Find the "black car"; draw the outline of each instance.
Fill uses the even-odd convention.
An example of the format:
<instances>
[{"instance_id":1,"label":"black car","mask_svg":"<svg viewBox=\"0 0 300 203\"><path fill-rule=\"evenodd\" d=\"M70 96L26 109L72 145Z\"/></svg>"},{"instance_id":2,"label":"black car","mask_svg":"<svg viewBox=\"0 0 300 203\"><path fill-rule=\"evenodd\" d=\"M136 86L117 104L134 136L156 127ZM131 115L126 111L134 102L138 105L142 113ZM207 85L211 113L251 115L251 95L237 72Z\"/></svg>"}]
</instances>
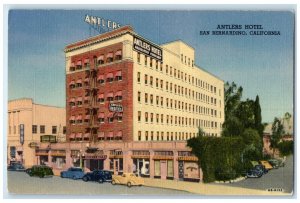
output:
<instances>
[{"instance_id":1,"label":"black car","mask_svg":"<svg viewBox=\"0 0 300 203\"><path fill-rule=\"evenodd\" d=\"M112 173L110 171L102 170L95 170L86 174L82 177L83 181L87 182L88 181L96 181L100 183L107 182L111 182L112 178Z\"/></svg>"},{"instance_id":2,"label":"black car","mask_svg":"<svg viewBox=\"0 0 300 203\"><path fill-rule=\"evenodd\" d=\"M247 173L247 175L246 173L247 178L260 178L263 174L263 172L255 169L250 169Z\"/></svg>"},{"instance_id":3,"label":"black car","mask_svg":"<svg viewBox=\"0 0 300 203\"><path fill-rule=\"evenodd\" d=\"M46 177L44 176L48 176L52 177L54 175L52 170L53 169L47 166L41 165L35 165L30 168L26 169L26 173L30 176L37 176L41 178Z\"/></svg>"},{"instance_id":4,"label":"black car","mask_svg":"<svg viewBox=\"0 0 300 203\"><path fill-rule=\"evenodd\" d=\"M257 165L253 168L256 170L260 171L264 174L268 173L268 169L264 168L266 167L261 164Z\"/></svg>"},{"instance_id":5,"label":"black car","mask_svg":"<svg viewBox=\"0 0 300 203\"><path fill-rule=\"evenodd\" d=\"M25 167L20 163L11 163L7 168L8 171L25 171Z\"/></svg>"}]
</instances>

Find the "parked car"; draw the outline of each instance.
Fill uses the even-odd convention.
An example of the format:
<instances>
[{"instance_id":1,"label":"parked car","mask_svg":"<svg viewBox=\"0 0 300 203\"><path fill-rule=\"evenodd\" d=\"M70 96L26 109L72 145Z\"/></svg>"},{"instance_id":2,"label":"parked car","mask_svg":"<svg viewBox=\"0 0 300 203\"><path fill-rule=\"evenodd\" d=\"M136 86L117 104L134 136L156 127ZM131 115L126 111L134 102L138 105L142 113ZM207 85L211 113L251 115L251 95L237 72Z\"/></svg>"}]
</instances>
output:
<instances>
[{"instance_id":1,"label":"parked car","mask_svg":"<svg viewBox=\"0 0 300 203\"><path fill-rule=\"evenodd\" d=\"M280 159L269 159L268 161L272 166L273 168L278 169L280 167L284 167L285 163Z\"/></svg>"},{"instance_id":2,"label":"parked car","mask_svg":"<svg viewBox=\"0 0 300 203\"><path fill-rule=\"evenodd\" d=\"M254 169L260 171L264 174L268 173L268 169L266 169L264 165L260 164L259 164L255 166Z\"/></svg>"},{"instance_id":3,"label":"parked car","mask_svg":"<svg viewBox=\"0 0 300 203\"><path fill-rule=\"evenodd\" d=\"M269 170L273 169L272 165L267 161L263 160L260 161L260 162L265 168Z\"/></svg>"},{"instance_id":4,"label":"parked car","mask_svg":"<svg viewBox=\"0 0 300 203\"><path fill-rule=\"evenodd\" d=\"M26 169L26 173L28 173L30 177L31 176L37 176L41 178L48 176L51 177L54 175L52 170L53 169L49 167L44 165L35 165L30 168Z\"/></svg>"},{"instance_id":5,"label":"parked car","mask_svg":"<svg viewBox=\"0 0 300 203\"><path fill-rule=\"evenodd\" d=\"M260 171L255 169L250 169L247 173L247 175L246 173L247 178L260 178L263 174L264 173Z\"/></svg>"},{"instance_id":6,"label":"parked car","mask_svg":"<svg viewBox=\"0 0 300 203\"><path fill-rule=\"evenodd\" d=\"M25 167L20 163L11 163L7 168L8 171L25 171Z\"/></svg>"},{"instance_id":7,"label":"parked car","mask_svg":"<svg viewBox=\"0 0 300 203\"><path fill-rule=\"evenodd\" d=\"M87 173L82 177L83 181L87 182L88 181L96 181L100 183L107 182L111 182L112 178L112 173L110 171L102 170L94 170L94 171Z\"/></svg>"},{"instance_id":8,"label":"parked car","mask_svg":"<svg viewBox=\"0 0 300 203\"><path fill-rule=\"evenodd\" d=\"M144 185L144 180L141 178L136 176L135 174L131 173L124 173L121 175L117 175L112 178L112 182L111 182L114 186L115 184L119 184L128 185L126 186L130 187L134 185L136 185L140 186Z\"/></svg>"},{"instance_id":9,"label":"parked car","mask_svg":"<svg viewBox=\"0 0 300 203\"><path fill-rule=\"evenodd\" d=\"M69 168L67 171L62 171L60 174L61 178L71 178L75 180L78 179L83 179L81 178L85 175L82 169L80 168L74 167Z\"/></svg>"}]
</instances>

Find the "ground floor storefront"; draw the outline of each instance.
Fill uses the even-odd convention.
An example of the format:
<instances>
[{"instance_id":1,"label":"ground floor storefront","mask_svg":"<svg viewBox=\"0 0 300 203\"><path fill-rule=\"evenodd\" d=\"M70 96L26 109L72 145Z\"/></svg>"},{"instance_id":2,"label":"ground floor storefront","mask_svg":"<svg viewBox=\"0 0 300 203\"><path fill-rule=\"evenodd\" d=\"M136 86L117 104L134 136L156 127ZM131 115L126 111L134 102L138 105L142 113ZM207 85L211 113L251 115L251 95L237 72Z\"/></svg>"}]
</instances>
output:
<instances>
[{"instance_id":1,"label":"ground floor storefront","mask_svg":"<svg viewBox=\"0 0 300 203\"><path fill-rule=\"evenodd\" d=\"M141 177L150 178L175 180L192 181L199 182L202 178L202 173L200 168L198 165L198 160L186 146L186 142L130 142L128 143L111 141L92 144L87 142L61 143L47 145L43 143L36 149L35 153L37 164L42 164L50 166L58 174L63 170L65 170L70 167L82 167L86 173L97 169L102 170L107 170L111 171L115 174L121 174L126 172L133 173Z\"/></svg>"}]
</instances>

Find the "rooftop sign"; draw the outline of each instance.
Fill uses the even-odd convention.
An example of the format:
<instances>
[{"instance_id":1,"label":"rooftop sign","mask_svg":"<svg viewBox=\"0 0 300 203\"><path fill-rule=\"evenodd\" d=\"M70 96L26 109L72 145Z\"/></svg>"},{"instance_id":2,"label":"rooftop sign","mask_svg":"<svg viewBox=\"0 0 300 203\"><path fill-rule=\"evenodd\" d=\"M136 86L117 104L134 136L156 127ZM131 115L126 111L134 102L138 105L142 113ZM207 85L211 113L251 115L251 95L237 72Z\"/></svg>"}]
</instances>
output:
<instances>
[{"instance_id":1,"label":"rooftop sign","mask_svg":"<svg viewBox=\"0 0 300 203\"><path fill-rule=\"evenodd\" d=\"M148 42L136 36L134 36L133 45L134 50L135 50L148 56L157 60L162 61L162 49L158 46L151 44Z\"/></svg>"},{"instance_id":2,"label":"rooftop sign","mask_svg":"<svg viewBox=\"0 0 300 203\"><path fill-rule=\"evenodd\" d=\"M120 28L121 26L120 24L116 22L111 20L107 20L101 17L96 16L92 16L87 14L85 17L85 22L91 25L92 26L93 26L100 29L102 28L109 29L109 30L112 29Z\"/></svg>"}]
</instances>

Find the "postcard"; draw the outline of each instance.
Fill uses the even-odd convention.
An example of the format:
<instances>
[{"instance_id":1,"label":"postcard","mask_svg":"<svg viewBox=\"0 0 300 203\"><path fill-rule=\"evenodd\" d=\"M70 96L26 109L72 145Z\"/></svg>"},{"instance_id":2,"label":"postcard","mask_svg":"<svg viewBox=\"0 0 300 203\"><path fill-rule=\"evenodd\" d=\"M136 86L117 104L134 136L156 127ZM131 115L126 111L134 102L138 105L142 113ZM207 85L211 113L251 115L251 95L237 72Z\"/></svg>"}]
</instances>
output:
<instances>
[{"instance_id":1,"label":"postcard","mask_svg":"<svg viewBox=\"0 0 300 203\"><path fill-rule=\"evenodd\" d=\"M268 9L204 10L199 7L187 10L183 9L129 10L103 9L97 7L93 9L9 9L7 19L8 52L7 71L8 93L5 144L7 151L4 176L6 176L5 189L9 198L27 195L31 197L53 195L79 195L100 198L104 196L125 196L132 197L142 195L146 198L166 196L173 198L187 197L254 196L274 196L293 197L295 184L294 155L294 119L295 9Z\"/></svg>"}]
</instances>

